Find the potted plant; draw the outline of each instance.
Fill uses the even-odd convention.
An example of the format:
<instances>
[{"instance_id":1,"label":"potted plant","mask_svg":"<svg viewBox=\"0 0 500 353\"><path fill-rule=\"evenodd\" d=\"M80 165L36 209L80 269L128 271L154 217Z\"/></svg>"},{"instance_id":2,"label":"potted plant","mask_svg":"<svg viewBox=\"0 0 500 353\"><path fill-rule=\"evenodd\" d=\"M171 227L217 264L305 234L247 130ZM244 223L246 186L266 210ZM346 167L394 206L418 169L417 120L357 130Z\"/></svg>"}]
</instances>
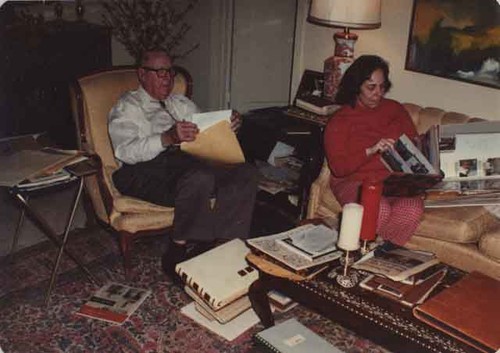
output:
<instances>
[{"instance_id":1,"label":"potted plant","mask_svg":"<svg viewBox=\"0 0 500 353\"><path fill-rule=\"evenodd\" d=\"M140 57L141 53L145 50L153 48L160 48L166 50L174 59L186 56L198 47L198 44L194 44L181 51L180 46L191 27L186 21L186 16L195 6L198 0L108 0L101 3L105 11L103 18L104 23L111 28L114 36L137 61Z\"/></svg>"}]
</instances>

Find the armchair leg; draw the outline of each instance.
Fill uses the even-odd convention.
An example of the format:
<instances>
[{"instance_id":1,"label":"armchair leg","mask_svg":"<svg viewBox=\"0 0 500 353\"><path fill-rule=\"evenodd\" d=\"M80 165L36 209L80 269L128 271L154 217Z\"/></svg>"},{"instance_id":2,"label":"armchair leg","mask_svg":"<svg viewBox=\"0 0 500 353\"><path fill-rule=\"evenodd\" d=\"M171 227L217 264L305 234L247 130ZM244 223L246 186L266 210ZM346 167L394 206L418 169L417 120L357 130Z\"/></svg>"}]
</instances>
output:
<instances>
[{"instance_id":1,"label":"armchair leg","mask_svg":"<svg viewBox=\"0 0 500 353\"><path fill-rule=\"evenodd\" d=\"M133 240L133 235L127 232L121 232L119 233L120 245L124 262L125 275L128 279L132 265L131 262L131 254L130 252Z\"/></svg>"}]
</instances>

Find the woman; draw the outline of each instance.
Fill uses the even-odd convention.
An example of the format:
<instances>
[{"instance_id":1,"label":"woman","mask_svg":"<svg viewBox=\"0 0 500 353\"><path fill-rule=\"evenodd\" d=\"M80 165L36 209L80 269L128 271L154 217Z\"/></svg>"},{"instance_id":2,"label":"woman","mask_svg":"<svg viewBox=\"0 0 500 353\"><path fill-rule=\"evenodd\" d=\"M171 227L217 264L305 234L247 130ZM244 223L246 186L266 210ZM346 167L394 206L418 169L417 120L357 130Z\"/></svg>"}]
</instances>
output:
<instances>
[{"instance_id":1,"label":"woman","mask_svg":"<svg viewBox=\"0 0 500 353\"><path fill-rule=\"evenodd\" d=\"M329 122L325 131L325 152L332 174L330 186L334 194L341 205L351 202L359 202L361 186L364 180L381 181L391 173L381 161L379 154L393 147L394 142L404 133L411 139L417 138L417 132L411 118L403 106L397 102L383 97L391 87L388 64L379 56L367 55L358 58L348 69L342 78L336 98L337 103L342 105ZM377 226L377 234L382 238L398 245L404 245L416 230L423 212L423 200L419 197L386 197L382 196Z\"/></svg>"}]
</instances>

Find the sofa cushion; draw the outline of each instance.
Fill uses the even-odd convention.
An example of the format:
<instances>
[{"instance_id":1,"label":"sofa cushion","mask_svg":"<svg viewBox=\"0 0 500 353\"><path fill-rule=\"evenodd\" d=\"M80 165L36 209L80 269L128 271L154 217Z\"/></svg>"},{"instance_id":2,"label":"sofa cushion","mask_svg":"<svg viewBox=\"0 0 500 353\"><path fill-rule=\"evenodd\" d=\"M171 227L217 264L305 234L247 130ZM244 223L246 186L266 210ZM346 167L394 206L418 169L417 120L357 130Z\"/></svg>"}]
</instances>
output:
<instances>
[{"instance_id":1,"label":"sofa cushion","mask_svg":"<svg viewBox=\"0 0 500 353\"><path fill-rule=\"evenodd\" d=\"M432 238L457 243L473 243L478 242L482 234L498 224L498 220L482 207L479 206L475 207L460 207L436 208L426 209L421 222L415 233L416 235L428 238Z\"/></svg>"},{"instance_id":2,"label":"sofa cushion","mask_svg":"<svg viewBox=\"0 0 500 353\"><path fill-rule=\"evenodd\" d=\"M479 242L478 246L480 251L487 256L495 260L500 263L500 228L495 229L495 230L488 232L482 236Z\"/></svg>"},{"instance_id":3,"label":"sofa cushion","mask_svg":"<svg viewBox=\"0 0 500 353\"><path fill-rule=\"evenodd\" d=\"M458 268L467 272L478 271L494 278L500 280L500 266L498 261L486 256L478 250L477 244L462 244L417 236L413 236L405 246L410 249L429 251L435 254L441 262Z\"/></svg>"}]
</instances>

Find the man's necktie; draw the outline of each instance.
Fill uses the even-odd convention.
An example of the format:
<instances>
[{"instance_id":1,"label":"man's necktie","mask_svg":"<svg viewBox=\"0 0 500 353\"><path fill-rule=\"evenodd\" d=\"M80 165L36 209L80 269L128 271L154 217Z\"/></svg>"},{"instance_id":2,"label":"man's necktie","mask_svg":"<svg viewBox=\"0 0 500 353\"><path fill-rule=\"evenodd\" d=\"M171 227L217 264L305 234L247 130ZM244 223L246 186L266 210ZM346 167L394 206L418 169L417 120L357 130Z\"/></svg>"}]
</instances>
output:
<instances>
[{"instance_id":1,"label":"man's necktie","mask_svg":"<svg viewBox=\"0 0 500 353\"><path fill-rule=\"evenodd\" d=\"M170 117L171 118L172 118L174 122L178 122L178 118L177 120L170 112L167 108L165 102L162 100L158 101L158 102L163 110L167 112L167 113Z\"/></svg>"}]
</instances>

